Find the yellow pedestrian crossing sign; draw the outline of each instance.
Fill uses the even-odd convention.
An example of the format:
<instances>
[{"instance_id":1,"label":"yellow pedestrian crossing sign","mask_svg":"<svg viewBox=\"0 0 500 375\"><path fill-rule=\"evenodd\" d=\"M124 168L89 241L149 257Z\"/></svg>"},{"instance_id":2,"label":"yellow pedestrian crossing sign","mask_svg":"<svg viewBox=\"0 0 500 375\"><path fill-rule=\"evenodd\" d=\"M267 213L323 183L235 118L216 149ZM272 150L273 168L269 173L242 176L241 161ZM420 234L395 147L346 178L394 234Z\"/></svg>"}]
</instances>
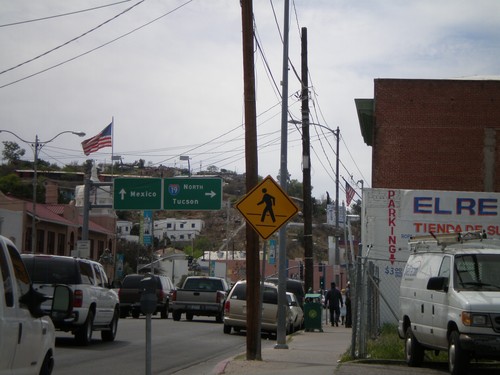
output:
<instances>
[{"instance_id":1,"label":"yellow pedestrian crossing sign","mask_svg":"<svg viewBox=\"0 0 500 375\"><path fill-rule=\"evenodd\" d=\"M299 209L296 205L271 176L267 176L265 179L244 196L236 205L236 207L254 229L263 239L267 239L297 213Z\"/></svg>"}]
</instances>

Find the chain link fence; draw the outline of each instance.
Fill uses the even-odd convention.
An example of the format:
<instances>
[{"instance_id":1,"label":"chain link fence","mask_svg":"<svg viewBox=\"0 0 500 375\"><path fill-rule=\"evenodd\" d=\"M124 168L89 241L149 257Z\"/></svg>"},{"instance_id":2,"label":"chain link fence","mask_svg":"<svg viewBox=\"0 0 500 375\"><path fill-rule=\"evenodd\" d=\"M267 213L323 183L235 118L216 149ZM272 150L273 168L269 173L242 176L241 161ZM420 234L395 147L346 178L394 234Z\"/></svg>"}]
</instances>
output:
<instances>
[{"instance_id":1,"label":"chain link fence","mask_svg":"<svg viewBox=\"0 0 500 375\"><path fill-rule=\"evenodd\" d=\"M404 267L406 262L397 261L391 262L386 260L358 257L354 266L349 272L349 277L351 284L352 326L352 342L350 354L352 358L367 358L367 344L368 340L377 336L383 323L397 324L399 311L399 288Z\"/></svg>"}]
</instances>

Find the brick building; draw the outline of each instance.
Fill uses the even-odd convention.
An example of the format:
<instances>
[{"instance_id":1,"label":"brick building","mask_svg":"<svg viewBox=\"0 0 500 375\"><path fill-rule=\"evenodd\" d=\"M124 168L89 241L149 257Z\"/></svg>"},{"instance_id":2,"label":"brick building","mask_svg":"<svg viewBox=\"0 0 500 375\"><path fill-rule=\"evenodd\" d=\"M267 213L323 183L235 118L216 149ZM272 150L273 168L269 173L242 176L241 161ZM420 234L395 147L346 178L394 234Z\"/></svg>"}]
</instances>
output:
<instances>
[{"instance_id":1,"label":"brick building","mask_svg":"<svg viewBox=\"0 0 500 375\"><path fill-rule=\"evenodd\" d=\"M362 135L366 144L372 146L372 188L419 189L500 192L500 78L496 79L458 80L397 79L375 79L374 84L374 99L355 99Z\"/></svg>"}]
</instances>

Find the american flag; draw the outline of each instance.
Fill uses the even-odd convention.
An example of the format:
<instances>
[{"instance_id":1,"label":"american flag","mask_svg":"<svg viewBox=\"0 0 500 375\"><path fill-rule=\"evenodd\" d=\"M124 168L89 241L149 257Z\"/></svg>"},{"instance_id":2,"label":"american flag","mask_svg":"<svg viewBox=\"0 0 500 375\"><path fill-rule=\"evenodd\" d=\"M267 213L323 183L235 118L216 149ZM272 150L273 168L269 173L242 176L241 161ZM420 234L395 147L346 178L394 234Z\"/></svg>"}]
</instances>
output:
<instances>
[{"instance_id":1,"label":"american flag","mask_svg":"<svg viewBox=\"0 0 500 375\"><path fill-rule=\"evenodd\" d=\"M354 189L352 188L348 182L346 182L346 200L347 206L350 206L350 204L356 193Z\"/></svg>"},{"instance_id":2,"label":"american flag","mask_svg":"<svg viewBox=\"0 0 500 375\"><path fill-rule=\"evenodd\" d=\"M112 127L113 123L111 123L100 132L100 133L93 137L83 141L82 144L83 151L85 155L89 155L89 154L97 151L102 148L107 147L112 147Z\"/></svg>"}]
</instances>

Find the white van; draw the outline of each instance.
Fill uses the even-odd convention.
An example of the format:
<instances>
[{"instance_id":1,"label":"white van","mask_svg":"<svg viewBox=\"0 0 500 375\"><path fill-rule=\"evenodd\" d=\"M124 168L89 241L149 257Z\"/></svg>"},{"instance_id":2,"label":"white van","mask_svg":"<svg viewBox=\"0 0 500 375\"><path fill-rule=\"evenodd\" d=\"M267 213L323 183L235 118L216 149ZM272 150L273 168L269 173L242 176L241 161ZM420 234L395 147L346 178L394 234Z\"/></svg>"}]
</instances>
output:
<instances>
[{"instance_id":1,"label":"white van","mask_svg":"<svg viewBox=\"0 0 500 375\"><path fill-rule=\"evenodd\" d=\"M500 359L500 241L485 239L482 233L471 232L463 234L455 234L415 238L410 241L410 255L403 274L400 290L400 314L398 330L399 336L405 340L405 357L408 366L419 366L423 362L424 350L448 351L449 370L451 374L465 374L470 360L474 358Z\"/></svg>"}]
</instances>

